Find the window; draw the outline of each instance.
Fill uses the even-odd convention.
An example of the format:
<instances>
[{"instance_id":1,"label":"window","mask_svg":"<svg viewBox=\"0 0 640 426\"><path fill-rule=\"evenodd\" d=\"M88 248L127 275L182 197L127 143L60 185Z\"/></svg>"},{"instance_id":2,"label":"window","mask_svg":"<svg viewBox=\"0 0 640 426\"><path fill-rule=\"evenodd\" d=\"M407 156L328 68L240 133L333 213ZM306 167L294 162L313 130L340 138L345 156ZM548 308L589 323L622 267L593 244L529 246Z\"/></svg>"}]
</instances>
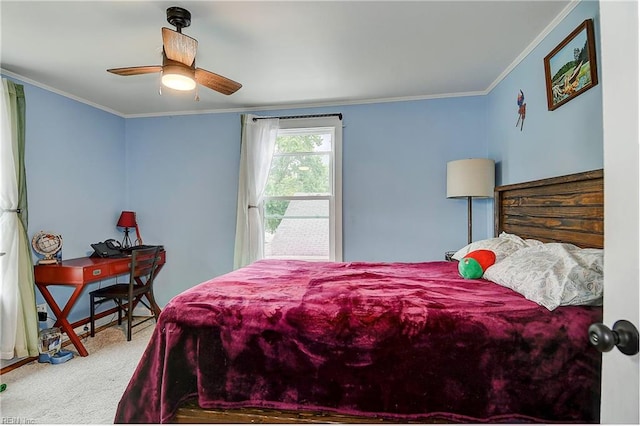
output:
<instances>
[{"instance_id":1,"label":"window","mask_svg":"<svg viewBox=\"0 0 640 426\"><path fill-rule=\"evenodd\" d=\"M282 258L293 259L342 261L341 190L341 154L342 122L336 117L323 117L321 118L293 119L281 120L264 197L265 244L264 249L265 258Z\"/></svg>"}]
</instances>

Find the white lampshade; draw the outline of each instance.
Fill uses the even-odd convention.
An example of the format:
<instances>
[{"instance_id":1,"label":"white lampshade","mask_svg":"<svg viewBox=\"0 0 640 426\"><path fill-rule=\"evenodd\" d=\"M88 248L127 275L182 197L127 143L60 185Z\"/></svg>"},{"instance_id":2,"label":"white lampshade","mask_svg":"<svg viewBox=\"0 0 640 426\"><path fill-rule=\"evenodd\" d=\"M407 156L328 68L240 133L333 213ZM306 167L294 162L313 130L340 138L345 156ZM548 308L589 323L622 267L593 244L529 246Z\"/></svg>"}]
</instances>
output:
<instances>
[{"instance_id":1,"label":"white lampshade","mask_svg":"<svg viewBox=\"0 0 640 426\"><path fill-rule=\"evenodd\" d=\"M451 161L447 163L447 198L466 197L473 197L484 198L493 197L495 182L495 165L494 160L482 158L467 159Z\"/></svg>"}]
</instances>

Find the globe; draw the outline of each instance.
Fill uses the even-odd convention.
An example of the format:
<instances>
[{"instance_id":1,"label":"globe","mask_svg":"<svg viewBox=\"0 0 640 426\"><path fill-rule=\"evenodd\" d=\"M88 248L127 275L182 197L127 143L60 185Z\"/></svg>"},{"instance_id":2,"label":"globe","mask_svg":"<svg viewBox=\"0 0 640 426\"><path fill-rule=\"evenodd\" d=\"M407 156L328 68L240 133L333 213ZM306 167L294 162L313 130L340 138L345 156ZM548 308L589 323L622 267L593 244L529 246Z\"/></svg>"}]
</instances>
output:
<instances>
[{"instance_id":1,"label":"globe","mask_svg":"<svg viewBox=\"0 0 640 426\"><path fill-rule=\"evenodd\" d=\"M44 257L38 261L38 264L53 264L57 263L55 256L62 248L62 236L49 232L40 231L33 236L32 243L33 250Z\"/></svg>"}]
</instances>

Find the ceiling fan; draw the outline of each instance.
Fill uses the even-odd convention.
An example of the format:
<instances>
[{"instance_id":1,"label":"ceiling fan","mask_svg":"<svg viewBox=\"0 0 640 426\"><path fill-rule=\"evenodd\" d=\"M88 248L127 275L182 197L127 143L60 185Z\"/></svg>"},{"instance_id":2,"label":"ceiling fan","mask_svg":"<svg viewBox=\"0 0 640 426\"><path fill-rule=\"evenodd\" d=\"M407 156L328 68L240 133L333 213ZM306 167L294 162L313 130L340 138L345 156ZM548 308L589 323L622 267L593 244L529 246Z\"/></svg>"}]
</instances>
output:
<instances>
[{"instance_id":1,"label":"ceiling fan","mask_svg":"<svg viewBox=\"0 0 640 426\"><path fill-rule=\"evenodd\" d=\"M179 7L170 7L166 10L168 23L176 27L176 31L163 27L162 31L163 43L163 65L129 67L108 69L107 71L118 75L127 76L161 72L161 78L162 84L170 88L184 91L193 90L197 83L226 95L231 95L243 86L241 84L222 76L195 66L195 58L198 44L197 40L182 33L182 28L190 27L191 19L191 12Z\"/></svg>"}]
</instances>

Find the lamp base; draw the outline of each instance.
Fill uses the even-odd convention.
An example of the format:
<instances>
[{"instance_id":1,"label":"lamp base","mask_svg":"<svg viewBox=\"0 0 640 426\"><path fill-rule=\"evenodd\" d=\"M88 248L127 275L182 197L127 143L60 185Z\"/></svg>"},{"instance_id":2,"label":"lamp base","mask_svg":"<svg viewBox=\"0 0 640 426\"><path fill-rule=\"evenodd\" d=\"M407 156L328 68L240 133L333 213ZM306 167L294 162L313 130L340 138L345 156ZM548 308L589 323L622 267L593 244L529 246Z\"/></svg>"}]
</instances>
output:
<instances>
[{"instance_id":1,"label":"lamp base","mask_svg":"<svg viewBox=\"0 0 640 426\"><path fill-rule=\"evenodd\" d=\"M129 235L128 227L125 227L125 234L122 243L122 248L128 248L132 246L132 243L130 238Z\"/></svg>"}]
</instances>

